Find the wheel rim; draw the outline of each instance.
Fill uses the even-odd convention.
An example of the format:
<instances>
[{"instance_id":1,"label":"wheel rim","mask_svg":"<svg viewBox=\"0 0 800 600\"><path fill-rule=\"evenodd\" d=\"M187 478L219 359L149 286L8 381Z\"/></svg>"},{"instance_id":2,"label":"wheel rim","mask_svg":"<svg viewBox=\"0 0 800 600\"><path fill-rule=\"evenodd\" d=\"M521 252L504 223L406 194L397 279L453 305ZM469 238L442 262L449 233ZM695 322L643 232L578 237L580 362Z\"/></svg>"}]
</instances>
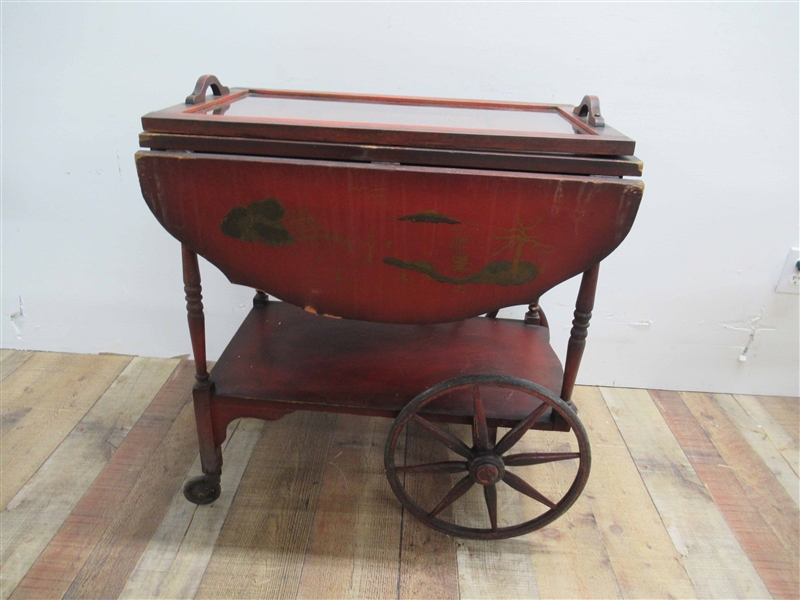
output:
<instances>
[{"instance_id":1,"label":"wheel rim","mask_svg":"<svg viewBox=\"0 0 800 600\"><path fill-rule=\"evenodd\" d=\"M454 536L477 539L500 539L518 536L546 526L565 513L577 499L585 486L591 465L590 447L585 429L572 408L545 388L526 380L496 375L474 375L446 381L425 391L409 403L397 417L389 433L385 450L385 469L391 487L403 506L418 519L430 527ZM486 404L482 391L497 388L521 393L541 401L540 405L512 427L496 442L492 437L492 429L487 425ZM472 427L471 444L465 443L447 429L420 416L419 412L445 395L472 389ZM549 408L558 413L570 427L571 435L578 448L557 452L514 452L515 446ZM575 474L566 492L553 499L513 472L515 467L565 462L578 462ZM412 422L418 425L426 435L445 447L455 460L443 460L417 464L397 464L397 449L401 435ZM476 527L455 523L442 517L442 513L454 504L476 485L483 487L484 514L488 517L489 527ZM498 502L498 488L527 496L547 509L533 518L510 525L501 526L499 521L502 516ZM423 506L407 491L406 482L408 477L445 477L458 479L434 506Z\"/></svg>"}]
</instances>

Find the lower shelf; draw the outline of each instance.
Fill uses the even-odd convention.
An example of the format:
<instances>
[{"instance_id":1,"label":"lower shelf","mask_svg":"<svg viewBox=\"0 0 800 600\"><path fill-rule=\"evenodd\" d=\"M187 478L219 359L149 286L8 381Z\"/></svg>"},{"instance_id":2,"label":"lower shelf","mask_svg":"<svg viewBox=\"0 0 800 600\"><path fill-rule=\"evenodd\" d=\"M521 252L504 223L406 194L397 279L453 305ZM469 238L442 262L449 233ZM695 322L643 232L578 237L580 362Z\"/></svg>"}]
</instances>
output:
<instances>
[{"instance_id":1,"label":"lower shelf","mask_svg":"<svg viewBox=\"0 0 800 600\"><path fill-rule=\"evenodd\" d=\"M453 323L430 325L397 325L335 319L311 314L285 303L271 302L252 309L213 369L211 379L214 383L212 409L221 421L241 417L276 418L295 409L394 417L417 395L432 386L455 377L476 374L499 374L530 380L559 395L563 373L561 365L549 343L549 332L546 328L527 325L517 320L475 318ZM484 398L487 418L491 426L510 426L527 416L541 403L537 399L512 392L497 390L495 397ZM472 397L454 395L438 401L427 413L431 419L459 423L471 423ZM551 428L550 415L545 413L537 428Z\"/></svg>"}]
</instances>

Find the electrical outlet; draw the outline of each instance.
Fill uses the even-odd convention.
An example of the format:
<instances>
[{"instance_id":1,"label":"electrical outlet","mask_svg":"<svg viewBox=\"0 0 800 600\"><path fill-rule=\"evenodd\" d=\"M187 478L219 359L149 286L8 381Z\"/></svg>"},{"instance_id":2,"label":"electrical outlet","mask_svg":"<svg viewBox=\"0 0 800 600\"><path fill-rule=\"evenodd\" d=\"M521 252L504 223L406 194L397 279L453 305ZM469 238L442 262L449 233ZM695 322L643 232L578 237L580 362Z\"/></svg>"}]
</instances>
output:
<instances>
[{"instance_id":1,"label":"electrical outlet","mask_svg":"<svg viewBox=\"0 0 800 600\"><path fill-rule=\"evenodd\" d=\"M784 263L775 291L777 293L781 293L800 294L800 249L796 248L792 248L789 252Z\"/></svg>"}]
</instances>

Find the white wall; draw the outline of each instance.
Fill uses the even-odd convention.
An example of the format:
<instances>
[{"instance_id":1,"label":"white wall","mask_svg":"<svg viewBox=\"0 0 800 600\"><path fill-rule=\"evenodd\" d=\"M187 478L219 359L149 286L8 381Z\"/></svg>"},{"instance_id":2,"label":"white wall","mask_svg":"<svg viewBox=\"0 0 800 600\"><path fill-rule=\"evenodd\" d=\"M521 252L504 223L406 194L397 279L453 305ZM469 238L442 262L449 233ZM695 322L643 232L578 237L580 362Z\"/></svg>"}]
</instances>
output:
<instances>
[{"instance_id":1,"label":"white wall","mask_svg":"<svg viewBox=\"0 0 800 600\"><path fill-rule=\"evenodd\" d=\"M191 352L185 324L178 243L161 229L141 199L133 160L142 113L182 102L201 73L215 73L226 85L431 96L576 103L587 93L599 95L607 122L637 140L637 154L645 162L646 193L633 233L601 269L601 287L580 379L583 383L798 396L798 297L773 292L787 249L798 244L798 4L383 4L2 4L2 252L2 347L169 356ZM251 291L231 286L212 266L203 264L210 356L217 357L250 305ZM576 286L574 281L544 297L557 349L565 348ZM755 330L745 363L737 360Z\"/></svg>"}]
</instances>

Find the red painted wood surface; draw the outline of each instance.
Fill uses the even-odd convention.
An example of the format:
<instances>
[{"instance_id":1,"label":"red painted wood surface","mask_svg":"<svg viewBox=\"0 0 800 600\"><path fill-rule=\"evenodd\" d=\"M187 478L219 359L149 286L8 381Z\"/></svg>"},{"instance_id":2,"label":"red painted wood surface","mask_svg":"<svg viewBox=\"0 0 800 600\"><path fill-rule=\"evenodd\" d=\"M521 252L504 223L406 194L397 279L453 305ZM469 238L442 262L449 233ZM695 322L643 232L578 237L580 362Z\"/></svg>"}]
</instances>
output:
<instances>
[{"instance_id":1,"label":"red painted wood surface","mask_svg":"<svg viewBox=\"0 0 800 600\"><path fill-rule=\"evenodd\" d=\"M183 150L208 153L364 162L383 162L425 166L586 175L623 176L642 176L643 164L634 156L606 156L530 153L486 152L463 150L428 148L410 148L397 146L311 142L198 135L167 134L144 132L139 135L140 147L156 150Z\"/></svg>"},{"instance_id":2,"label":"red painted wood surface","mask_svg":"<svg viewBox=\"0 0 800 600\"><path fill-rule=\"evenodd\" d=\"M561 366L549 343L549 333L546 328L526 325L516 320L477 318L455 323L432 325L395 325L333 319L307 313L284 303L272 302L251 311L212 371L211 378L215 385L212 407L217 433L224 433L224 415L262 417L261 412L273 410L277 414L295 408L394 417L416 396L428 388L451 378L478 373L506 375L535 381L559 395L562 375ZM511 425L529 415L541 402L531 396L492 388L485 399L488 420ZM449 396L426 409L430 416L456 422L471 423L473 398L470 393Z\"/></svg>"},{"instance_id":3,"label":"red painted wood surface","mask_svg":"<svg viewBox=\"0 0 800 600\"><path fill-rule=\"evenodd\" d=\"M220 268L232 282L264 290L295 305L340 317L390 323L433 323L459 320L507 306L528 303L559 283L594 266L618 246L631 228L642 196L643 183L612 178L585 177L452 169L167 152L138 152L137 163L143 195L158 220L173 236Z\"/></svg>"},{"instance_id":4,"label":"red painted wood surface","mask_svg":"<svg viewBox=\"0 0 800 600\"><path fill-rule=\"evenodd\" d=\"M628 155L634 153L635 141L608 126L594 127L587 117L574 114L574 106L457 99L442 99L279 90L233 88L228 95L218 96L202 104L180 104L142 116L143 127L147 132L208 135L264 139L437 148L585 154L598 155ZM262 107L260 100L300 101L306 108L288 114L278 106ZM527 117L537 121L548 112L564 127L539 127ZM395 119L411 107L412 112L441 114L438 124L430 122L430 115L419 114L419 121L407 113L401 124ZM341 110L329 112L324 106L332 102L350 116L341 116ZM495 121L498 116L509 123L494 126L480 123L486 120ZM457 115L466 109L473 115L466 122ZM453 119L462 123L454 127ZM345 110L354 104L355 110Z\"/></svg>"}]
</instances>

